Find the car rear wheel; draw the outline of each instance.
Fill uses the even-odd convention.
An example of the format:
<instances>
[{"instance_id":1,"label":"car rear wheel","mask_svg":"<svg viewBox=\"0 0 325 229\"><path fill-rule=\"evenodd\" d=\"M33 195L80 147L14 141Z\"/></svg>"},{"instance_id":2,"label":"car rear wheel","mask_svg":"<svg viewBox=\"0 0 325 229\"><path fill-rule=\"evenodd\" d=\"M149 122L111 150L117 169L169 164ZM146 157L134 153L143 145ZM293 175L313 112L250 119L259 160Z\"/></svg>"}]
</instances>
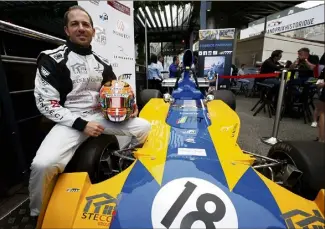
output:
<instances>
[{"instance_id":1,"label":"car rear wheel","mask_svg":"<svg viewBox=\"0 0 325 229\"><path fill-rule=\"evenodd\" d=\"M108 169L112 170L115 165L116 160L112 157L112 152L119 149L119 144L116 136L112 135L107 135L103 134L95 138L91 137L81 144L75 153L73 157L69 163L66 167L65 172L88 172L90 179L92 183L96 183L100 182L109 177L109 174L113 171L103 171L103 167L101 164L101 160L104 156Z\"/></svg>"},{"instance_id":2,"label":"car rear wheel","mask_svg":"<svg viewBox=\"0 0 325 229\"><path fill-rule=\"evenodd\" d=\"M295 184L291 187L287 188L291 191L307 199L314 200L320 190L325 188L325 177L323 174L325 170L325 144L317 142L297 141L291 141L289 142L280 142L272 146L268 153L268 157L286 162L286 164L292 165L291 168L296 168L303 173L302 174ZM282 168L278 167L278 168L274 170L275 177L286 177L285 174L289 172L285 164Z\"/></svg>"}]
</instances>

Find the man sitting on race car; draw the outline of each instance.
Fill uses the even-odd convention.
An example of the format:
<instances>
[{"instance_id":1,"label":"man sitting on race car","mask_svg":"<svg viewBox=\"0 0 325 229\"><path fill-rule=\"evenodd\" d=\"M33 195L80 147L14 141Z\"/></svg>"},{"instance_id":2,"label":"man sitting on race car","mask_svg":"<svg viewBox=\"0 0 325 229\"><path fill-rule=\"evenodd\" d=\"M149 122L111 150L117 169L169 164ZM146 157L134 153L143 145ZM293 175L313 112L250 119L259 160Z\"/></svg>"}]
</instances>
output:
<instances>
[{"instance_id":1,"label":"man sitting on race car","mask_svg":"<svg viewBox=\"0 0 325 229\"><path fill-rule=\"evenodd\" d=\"M93 52L90 44L95 33L93 26L93 22L89 14L82 8L78 6L74 6L69 9L64 16L65 30L68 38L66 44L61 46L56 49L44 51L39 55L37 62L37 70L35 82L35 89L34 93L39 111L47 118L55 122L56 124L45 138L37 152L31 166L31 172L29 185L30 201L30 211L31 216L39 216L44 196L49 192L49 185L57 174L64 171L65 167L71 159L79 145L90 136L97 137L102 134L119 135L131 136L137 139L138 143L143 143L146 139L151 127L150 123L143 119L136 117L138 113L137 106L131 116L132 118L120 123L111 122L103 118L99 104L99 90L106 81L117 79L111 67L104 59Z\"/></svg>"}]
</instances>

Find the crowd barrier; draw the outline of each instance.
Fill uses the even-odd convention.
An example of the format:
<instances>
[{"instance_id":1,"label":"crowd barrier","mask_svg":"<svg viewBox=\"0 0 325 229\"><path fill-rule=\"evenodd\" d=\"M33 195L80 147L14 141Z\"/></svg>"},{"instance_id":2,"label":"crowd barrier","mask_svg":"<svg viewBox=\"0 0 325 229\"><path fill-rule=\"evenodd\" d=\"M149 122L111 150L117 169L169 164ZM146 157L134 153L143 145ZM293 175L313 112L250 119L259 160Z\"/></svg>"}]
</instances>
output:
<instances>
[{"instance_id":1,"label":"crowd barrier","mask_svg":"<svg viewBox=\"0 0 325 229\"><path fill-rule=\"evenodd\" d=\"M286 81L290 78L291 72L287 70L283 70L280 72L271 73L263 74L250 74L238 76L220 76L220 78L225 79L241 79L260 78L264 78L279 77L280 79L280 86L277 104L276 111L276 113L274 121L272 133L270 137L262 137L261 140L264 143L269 145L273 145L280 141L278 138L279 125L280 123L281 110L283 102L283 98L284 94Z\"/></svg>"}]
</instances>

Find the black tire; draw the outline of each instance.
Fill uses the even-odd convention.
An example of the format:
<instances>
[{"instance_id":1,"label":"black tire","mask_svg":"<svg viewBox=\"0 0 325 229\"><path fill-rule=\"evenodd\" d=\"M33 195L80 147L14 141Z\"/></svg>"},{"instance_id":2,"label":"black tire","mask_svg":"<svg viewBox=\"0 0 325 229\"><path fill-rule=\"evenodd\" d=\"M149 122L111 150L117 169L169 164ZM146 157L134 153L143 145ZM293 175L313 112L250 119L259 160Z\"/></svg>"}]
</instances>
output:
<instances>
[{"instance_id":1,"label":"black tire","mask_svg":"<svg viewBox=\"0 0 325 229\"><path fill-rule=\"evenodd\" d=\"M112 135L107 135L103 134L95 138L91 137L81 144L75 153L73 157L66 167L65 172L88 172L90 178L93 183L97 183L101 181L100 179L101 175L99 174L100 168L100 160L102 155L108 151L112 152L119 149L119 144L116 136Z\"/></svg>"},{"instance_id":2,"label":"black tire","mask_svg":"<svg viewBox=\"0 0 325 229\"><path fill-rule=\"evenodd\" d=\"M268 153L268 157L275 159L289 159L288 163L292 163L299 170L303 173L299 183L292 191L298 194L307 199L314 200L321 189L325 188L325 176L323 176L325 169L325 144L317 142L301 141L291 141L287 142L280 142L272 146Z\"/></svg>"},{"instance_id":3,"label":"black tire","mask_svg":"<svg viewBox=\"0 0 325 229\"><path fill-rule=\"evenodd\" d=\"M215 90L213 91L212 91L208 94L214 95L214 100L221 100L225 103L232 109L235 111L236 109L236 98L233 92L229 90Z\"/></svg>"},{"instance_id":4,"label":"black tire","mask_svg":"<svg viewBox=\"0 0 325 229\"><path fill-rule=\"evenodd\" d=\"M154 89L146 89L140 92L140 98L138 102L138 106L142 108L151 100L149 99L156 98L161 98L163 97L162 93L158 90Z\"/></svg>"}]
</instances>

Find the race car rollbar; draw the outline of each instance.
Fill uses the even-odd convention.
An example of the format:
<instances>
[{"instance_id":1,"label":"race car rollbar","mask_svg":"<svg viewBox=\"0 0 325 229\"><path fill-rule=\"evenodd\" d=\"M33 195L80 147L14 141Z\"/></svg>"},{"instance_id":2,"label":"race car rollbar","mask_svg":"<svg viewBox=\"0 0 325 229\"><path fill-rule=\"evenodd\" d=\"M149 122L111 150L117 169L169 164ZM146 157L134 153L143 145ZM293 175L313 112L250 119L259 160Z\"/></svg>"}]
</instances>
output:
<instances>
[{"instance_id":1,"label":"race car rollbar","mask_svg":"<svg viewBox=\"0 0 325 229\"><path fill-rule=\"evenodd\" d=\"M204 102L210 101L214 99L214 95L207 95L205 99L204 96L200 90L200 87L198 79L196 74L191 68L191 67L193 63L193 55L191 50L186 50L184 53L183 60L183 64L181 72L178 73L172 94L166 93L163 96L165 102L173 103L174 99L179 99L204 100ZM191 73L192 73L194 81L191 78Z\"/></svg>"}]
</instances>

